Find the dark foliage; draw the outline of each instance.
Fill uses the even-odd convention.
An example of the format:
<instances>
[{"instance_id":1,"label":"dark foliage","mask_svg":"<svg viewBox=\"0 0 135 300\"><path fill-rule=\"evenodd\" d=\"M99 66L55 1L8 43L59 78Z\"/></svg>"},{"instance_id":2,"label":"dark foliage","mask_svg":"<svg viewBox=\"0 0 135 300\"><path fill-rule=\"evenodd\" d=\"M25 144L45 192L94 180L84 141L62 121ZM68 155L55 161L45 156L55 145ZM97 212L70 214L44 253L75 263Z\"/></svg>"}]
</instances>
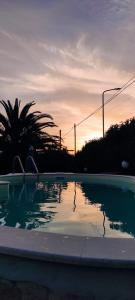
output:
<instances>
[{"instance_id":1,"label":"dark foliage","mask_svg":"<svg viewBox=\"0 0 135 300\"><path fill-rule=\"evenodd\" d=\"M38 168L40 171L41 172L70 172L74 171L74 158L73 156L68 154L66 150L49 150L44 153L38 154L38 156L36 160L38 163Z\"/></svg>"},{"instance_id":2,"label":"dark foliage","mask_svg":"<svg viewBox=\"0 0 135 300\"><path fill-rule=\"evenodd\" d=\"M111 172L122 173L126 172L131 174L135 174L135 118L132 118L118 125L118 124L111 126L106 133L105 137L97 140L93 140L89 142L83 147L81 151L77 153L76 159L77 169L83 171L86 167L88 172ZM121 162L126 159L129 163L129 167L127 171L124 171L121 166Z\"/></svg>"},{"instance_id":3,"label":"dark foliage","mask_svg":"<svg viewBox=\"0 0 135 300\"><path fill-rule=\"evenodd\" d=\"M31 102L26 104L21 110L20 106L21 102L16 99L13 106L10 101L0 101L0 103L3 107L5 111L5 114L0 113L0 141L1 161L2 159L1 168L1 172L5 172L10 169L11 171L11 165L14 155L20 155L23 162L28 154L31 145L35 152L39 149L45 150L48 149L56 149L58 146L58 137L50 135L46 132L46 128L50 128L56 126L52 118L49 114L45 114L38 111L30 112L30 110L35 104L35 102Z\"/></svg>"},{"instance_id":4,"label":"dark foliage","mask_svg":"<svg viewBox=\"0 0 135 300\"><path fill-rule=\"evenodd\" d=\"M14 105L11 104L10 101L0 101L0 103L4 108L5 114L0 113L0 173L8 173L12 171L12 166L13 158L16 154L20 156L24 166L26 158L30 151L31 145L34 150L32 154L33 155L37 165L40 172L65 171L73 171L74 167L74 163L73 156L69 155L66 149L58 150L59 146L59 137L50 135L45 132L46 128L56 126L53 121L50 115L39 112L40 111L29 112L35 103L31 102L27 104L20 110L20 102L16 98ZM46 119L51 119L48 121L44 120Z\"/></svg>"}]
</instances>

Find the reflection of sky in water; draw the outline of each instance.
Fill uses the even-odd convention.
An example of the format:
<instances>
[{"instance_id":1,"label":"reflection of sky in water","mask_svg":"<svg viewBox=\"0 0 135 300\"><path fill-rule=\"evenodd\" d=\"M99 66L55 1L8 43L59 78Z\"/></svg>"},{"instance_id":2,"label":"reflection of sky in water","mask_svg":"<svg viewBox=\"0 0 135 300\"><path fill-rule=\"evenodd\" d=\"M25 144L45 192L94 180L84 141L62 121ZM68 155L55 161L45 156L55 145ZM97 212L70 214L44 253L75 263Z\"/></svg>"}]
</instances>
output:
<instances>
[{"instance_id":1,"label":"reflection of sky in water","mask_svg":"<svg viewBox=\"0 0 135 300\"><path fill-rule=\"evenodd\" d=\"M135 237L135 200L134 193L128 190L123 190L119 188L115 188L111 186L95 184L68 182L58 182L35 183L20 185L14 185L10 186L9 199L2 201L2 197L0 197L0 224L10 226L43 231L77 235L85 235L103 237Z\"/></svg>"}]
</instances>

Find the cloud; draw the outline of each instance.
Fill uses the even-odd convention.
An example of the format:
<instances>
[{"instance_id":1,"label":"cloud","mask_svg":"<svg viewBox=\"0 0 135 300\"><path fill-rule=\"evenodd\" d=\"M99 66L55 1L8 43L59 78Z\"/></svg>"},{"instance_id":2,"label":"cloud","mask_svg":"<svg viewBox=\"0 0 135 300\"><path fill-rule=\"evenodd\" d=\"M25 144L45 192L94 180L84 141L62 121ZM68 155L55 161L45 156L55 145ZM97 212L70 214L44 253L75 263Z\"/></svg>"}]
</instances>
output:
<instances>
[{"instance_id":1,"label":"cloud","mask_svg":"<svg viewBox=\"0 0 135 300\"><path fill-rule=\"evenodd\" d=\"M135 37L135 2L131 0L74 0L70 1L66 0L32 0L28 1L14 0L1 0L0 21L0 42L1 46L0 53L0 84L1 98L12 100L17 97L22 99L23 103L30 100L35 99L38 107L53 115L58 125L63 128L62 131L67 131L71 124L78 122L99 106L101 105L101 95L103 90L121 86L125 82L127 81L134 72L135 68L134 56L135 50L134 35ZM114 121L129 117L134 115L134 89L128 89L127 94L120 97L118 102L122 109L118 110L113 107L113 103L106 107L106 128ZM101 134L101 116L99 113L93 120L93 124L89 127L87 121L80 130L80 143L89 137L98 136ZM109 93L106 98L111 96Z\"/></svg>"}]
</instances>

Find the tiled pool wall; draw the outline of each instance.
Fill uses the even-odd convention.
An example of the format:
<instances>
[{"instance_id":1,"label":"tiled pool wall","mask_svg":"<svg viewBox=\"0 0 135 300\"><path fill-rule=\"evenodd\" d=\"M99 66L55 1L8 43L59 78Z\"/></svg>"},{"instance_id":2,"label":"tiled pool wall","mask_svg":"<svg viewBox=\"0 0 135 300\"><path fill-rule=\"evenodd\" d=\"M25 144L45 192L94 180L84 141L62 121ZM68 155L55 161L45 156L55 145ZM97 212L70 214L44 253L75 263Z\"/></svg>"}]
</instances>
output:
<instances>
[{"instance_id":1,"label":"tiled pool wall","mask_svg":"<svg viewBox=\"0 0 135 300\"><path fill-rule=\"evenodd\" d=\"M80 237L30 231L8 227L0 227L0 299L5 300L32 300L59 300L73 300L71 299L90 300L135 300L135 239L100 238ZM135 181L133 177L106 175L83 175L83 180L94 180L106 182L134 190ZM39 181L49 176L50 181L52 177L57 178L64 175L68 180L82 180L82 174L68 174L39 174ZM6 181L5 184L8 187L7 181L11 181L13 177L11 175L0 177L0 180ZM19 175L13 178L18 182L24 178ZM34 177L29 174L27 180Z\"/></svg>"}]
</instances>

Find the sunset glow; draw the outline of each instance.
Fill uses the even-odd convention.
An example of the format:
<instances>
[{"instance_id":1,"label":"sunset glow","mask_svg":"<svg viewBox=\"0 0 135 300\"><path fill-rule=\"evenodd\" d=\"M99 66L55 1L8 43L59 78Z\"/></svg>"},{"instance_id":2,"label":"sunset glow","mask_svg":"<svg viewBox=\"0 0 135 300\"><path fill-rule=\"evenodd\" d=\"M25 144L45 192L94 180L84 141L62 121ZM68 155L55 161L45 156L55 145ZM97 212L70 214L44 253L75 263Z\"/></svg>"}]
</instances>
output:
<instances>
[{"instance_id":1,"label":"sunset glow","mask_svg":"<svg viewBox=\"0 0 135 300\"><path fill-rule=\"evenodd\" d=\"M104 90L122 86L125 83L134 75L135 65L134 55L135 51L135 45L134 41L135 33L135 2L131 0L50 0L32 0L28 1L6 0L0 0L0 93L0 98L5 100L9 99L13 102L15 98L21 99L23 104L34 99L36 103L36 110L51 114L58 127L53 129L49 129L49 133L59 134L59 130L62 129L62 137L66 134L74 124L79 122L101 105L101 95ZM112 124L123 121L134 116L135 90L133 84L105 107L105 130ZM80 149L88 140L102 136L102 115L100 110L98 113L89 119L77 128L77 149ZM64 145L70 149L74 149L73 130L69 134L65 136ZM111 97L113 93L107 93L105 99Z\"/></svg>"}]
</instances>

